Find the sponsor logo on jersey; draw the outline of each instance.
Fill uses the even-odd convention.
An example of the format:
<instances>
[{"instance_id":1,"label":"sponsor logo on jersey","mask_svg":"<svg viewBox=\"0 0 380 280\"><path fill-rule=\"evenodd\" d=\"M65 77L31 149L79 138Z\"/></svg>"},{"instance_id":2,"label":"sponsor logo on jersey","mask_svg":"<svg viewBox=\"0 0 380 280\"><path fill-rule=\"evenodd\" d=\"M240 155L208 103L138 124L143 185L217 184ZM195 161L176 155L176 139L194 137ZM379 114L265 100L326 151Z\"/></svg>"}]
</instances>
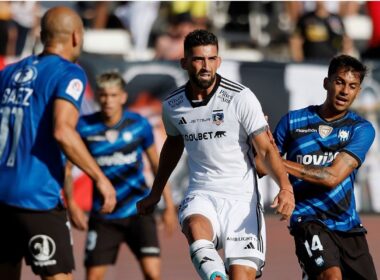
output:
<instances>
[{"instance_id":1,"label":"sponsor logo on jersey","mask_svg":"<svg viewBox=\"0 0 380 280\"><path fill-rule=\"evenodd\" d=\"M111 144L115 143L119 136L119 131L112 129L111 130L107 130L105 133L105 136L108 142L112 143Z\"/></svg>"},{"instance_id":2,"label":"sponsor logo on jersey","mask_svg":"<svg viewBox=\"0 0 380 280\"><path fill-rule=\"evenodd\" d=\"M37 78L37 69L33 66L27 66L21 69L20 69L13 74L12 77L13 82L18 85L23 85L29 83Z\"/></svg>"},{"instance_id":3,"label":"sponsor logo on jersey","mask_svg":"<svg viewBox=\"0 0 380 280\"><path fill-rule=\"evenodd\" d=\"M312 133L317 132L317 129L307 128L309 129L303 129L297 128L295 131L298 133Z\"/></svg>"},{"instance_id":4,"label":"sponsor logo on jersey","mask_svg":"<svg viewBox=\"0 0 380 280\"><path fill-rule=\"evenodd\" d=\"M348 130L340 129L338 133L338 137L341 142L344 142L348 140L349 138L349 136L350 132Z\"/></svg>"},{"instance_id":5,"label":"sponsor logo on jersey","mask_svg":"<svg viewBox=\"0 0 380 280\"><path fill-rule=\"evenodd\" d=\"M193 124L195 123L199 123L210 122L211 120L211 118L203 118L199 119L195 119L188 121Z\"/></svg>"},{"instance_id":6,"label":"sponsor logo on jersey","mask_svg":"<svg viewBox=\"0 0 380 280\"><path fill-rule=\"evenodd\" d=\"M188 123L187 122L185 118L183 117L182 116L178 123L179 125L183 125Z\"/></svg>"},{"instance_id":7,"label":"sponsor logo on jersey","mask_svg":"<svg viewBox=\"0 0 380 280\"><path fill-rule=\"evenodd\" d=\"M297 155L296 157L296 161L301 164L310 165L324 165L327 163L331 163L336 157L339 153L340 152L325 152L324 154L320 155Z\"/></svg>"},{"instance_id":8,"label":"sponsor logo on jersey","mask_svg":"<svg viewBox=\"0 0 380 280\"><path fill-rule=\"evenodd\" d=\"M332 127L325 125L320 125L318 128L319 135L323 138L325 138L329 136L333 130L333 127Z\"/></svg>"},{"instance_id":9,"label":"sponsor logo on jersey","mask_svg":"<svg viewBox=\"0 0 380 280\"><path fill-rule=\"evenodd\" d=\"M101 135L94 135L86 137L86 140L90 142L98 142L105 141L107 140L105 136Z\"/></svg>"},{"instance_id":10,"label":"sponsor logo on jersey","mask_svg":"<svg viewBox=\"0 0 380 280\"><path fill-rule=\"evenodd\" d=\"M137 152L135 151L129 154L124 154L120 152L117 152L109 156L100 156L96 158L97 163L101 166L115 166L127 164L132 164L136 162L137 160Z\"/></svg>"},{"instance_id":11,"label":"sponsor logo on jersey","mask_svg":"<svg viewBox=\"0 0 380 280\"><path fill-rule=\"evenodd\" d=\"M46 235L40 234L42 235L36 235L31 238L28 245L29 249L30 252L33 257L33 261L34 265L39 266L47 266L54 265L58 262L54 259L52 259L56 251L56 245L53 239L50 237Z\"/></svg>"},{"instance_id":12,"label":"sponsor logo on jersey","mask_svg":"<svg viewBox=\"0 0 380 280\"><path fill-rule=\"evenodd\" d=\"M198 141L209 140L217 138L222 138L227 136L226 133L226 131L218 131L214 132L210 132L196 133L187 134L183 135L184 140L187 141Z\"/></svg>"},{"instance_id":13,"label":"sponsor logo on jersey","mask_svg":"<svg viewBox=\"0 0 380 280\"><path fill-rule=\"evenodd\" d=\"M66 89L66 93L70 96L75 100L78 101L84 88L84 86L81 80L77 79L72 79Z\"/></svg>"},{"instance_id":14,"label":"sponsor logo on jersey","mask_svg":"<svg viewBox=\"0 0 380 280\"><path fill-rule=\"evenodd\" d=\"M213 122L214 124L219 125L223 123L224 121L224 115L223 110L213 110L212 116Z\"/></svg>"},{"instance_id":15,"label":"sponsor logo on jersey","mask_svg":"<svg viewBox=\"0 0 380 280\"><path fill-rule=\"evenodd\" d=\"M231 101L233 97L233 96L229 94L224 90L222 88L217 96L217 97L222 100L221 101L229 104Z\"/></svg>"},{"instance_id":16,"label":"sponsor logo on jersey","mask_svg":"<svg viewBox=\"0 0 380 280\"><path fill-rule=\"evenodd\" d=\"M184 102L184 96L182 95L178 95L180 96L175 96L168 100L168 104L172 107L175 107L179 105Z\"/></svg>"}]
</instances>

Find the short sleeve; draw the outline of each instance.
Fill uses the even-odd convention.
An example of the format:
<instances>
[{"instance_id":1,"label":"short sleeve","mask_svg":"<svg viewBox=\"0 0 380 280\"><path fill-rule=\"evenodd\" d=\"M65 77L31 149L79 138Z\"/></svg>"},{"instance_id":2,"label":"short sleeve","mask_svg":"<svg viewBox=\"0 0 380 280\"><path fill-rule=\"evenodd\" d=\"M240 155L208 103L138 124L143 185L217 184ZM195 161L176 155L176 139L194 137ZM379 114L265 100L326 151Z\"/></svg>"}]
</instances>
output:
<instances>
[{"instance_id":1,"label":"short sleeve","mask_svg":"<svg viewBox=\"0 0 380 280\"><path fill-rule=\"evenodd\" d=\"M175 127L170 118L167 111L168 111L164 105L163 107L162 118L165 129L167 135L172 136L176 136L180 135L180 133L176 127Z\"/></svg>"},{"instance_id":2,"label":"short sleeve","mask_svg":"<svg viewBox=\"0 0 380 280\"><path fill-rule=\"evenodd\" d=\"M273 134L274 139L278 147L280 154L283 155L287 152L287 147L289 128L289 124L288 120L289 118L289 114L287 114L281 118L274 131Z\"/></svg>"},{"instance_id":3,"label":"short sleeve","mask_svg":"<svg viewBox=\"0 0 380 280\"><path fill-rule=\"evenodd\" d=\"M375 136L375 131L373 127L369 122L365 122L355 127L354 131L349 143L341 150L346 152L358 160L359 166L364 162L366 154L370 148L374 140Z\"/></svg>"},{"instance_id":4,"label":"short sleeve","mask_svg":"<svg viewBox=\"0 0 380 280\"><path fill-rule=\"evenodd\" d=\"M254 134L259 131L264 127L269 126L262 111L261 105L256 97L252 91L246 88L239 97L237 101L236 112L239 119L242 125L245 129L248 135Z\"/></svg>"},{"instance_id":5,"label":"short sleeve","mask_svg":"<svg viewBox=\"0 0 380 280\"><path fill-rule=\"evenodd\" d=\"M141 119L143 127L143 138L142 145L144 150L148 149L154 142L154 138L153 129L151 125L147 119L143 117L141 117Z\"/></svg>"},{"instance_id":6,"label":"short sleeve","mask_svg":"<svg viewBox=\"0 0 380 280\"><path fill-rule=\"evenodd\" d=\"M57 91L56 98L64 99L70 102L79 110L81 104L87 81L86 76L83 70L78 66L72 63L61 76L57 86Z\"/></svg>"}]
</instances>

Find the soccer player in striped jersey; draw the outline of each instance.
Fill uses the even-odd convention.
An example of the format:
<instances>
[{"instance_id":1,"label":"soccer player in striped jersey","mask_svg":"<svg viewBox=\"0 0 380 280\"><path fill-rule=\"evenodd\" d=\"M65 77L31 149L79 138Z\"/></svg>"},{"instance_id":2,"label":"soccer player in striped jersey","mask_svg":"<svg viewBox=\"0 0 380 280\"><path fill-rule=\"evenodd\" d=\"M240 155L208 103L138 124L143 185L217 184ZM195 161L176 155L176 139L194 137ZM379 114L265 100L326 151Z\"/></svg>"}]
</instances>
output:
<instances>
[{"instance_id":1,"label":"soccer player in striped jersey","mask_svg":"<svg viewBox=\"0 0 380 280\"><path fill-rule=\"evenodd\" d=\"M86 82L86 76L82 68L74 63L80 54L83 41L83 25L79 16L73 11L65 7L55 7L46 12L41 21L41 37L44 47L42 54L29 56L14 64L7 66L0 74L0 219L2 223L0 238L2 245L0 252L0 279L14 280L20 278L21 261L24 256L26 263L31 266L34 273L40 275L41 279L58 280L71 280L74 264L69 223L61 196L61 191L64 181L64 158L61 151L92 178L103 199L102 210L108 213L112 211L116 203L115 192L110 182L105 176L89 153L75 128L79 117L79 110Z\"/></svg>"},{"instance_id":2,"label":"soccer player in striped jersey","mask_svg":"<svg viewBox=\"0 0 380 280\"><path fill-rule=\"evenodd\" d=\"M362 279L373 280L377 279L373 262L368 247L365 235L366 231L362 224L355 208L354 185L355 176L364 159L374 139L375 131L370 123L349 109L351 105L360 92L362 82L366 73L366 67L355 58L345 55L340 55L331 60L328 71L328 76L324 79L323 86L327 93L326 101L320 106L311 106L290 112L281 119L274 132L274 138L281 155L286 155L284 162L294 189L296 204L290 223L291 233L294 237L298 259L308 279Z\"/></svg>"},{"instance_id":3,"label":"soccer player in striped jersey","mask_svg":"<svg viewBox=\"0 0 380 280\"><path fill-rule=\"evenodd\" d=\"M138 209L141 214L149 213L158 202L165 184L180 158L185 147L188 154L189 173L190 179L188 191L179 208L179 217L183 232L189 242L191 259L200 277L205 280L227 279L227 272L231 280L251 280L261 275L265 260L265 224L263 218L263 211L257 184L257 178L253 161L253 146L258 157L262 158L273 177L281 188L273 204L283 219L288 219L294 207L294 199L291 186L280 157L270 142L266 131L268 127L259 102L250 89L238 83L216 74L222 60L218 55L218 41L215 35L205 30L196 30L186 36L184 44L185 57L181 59L181 67L188 72L189 82L175 91L163 102L163 119L167 135L161 154L159 169L149 196L138 203ZM218 248L224 248L225 264L218 254Z\"/></svg>"},{"instance_id":4,"label":"soccer player in striped jersey","mask_svg":"<svg viewBox=\"0 0 380 280\"><path fill-rule=\"evenodd\" d=\"M97 94L101 108L99 112L81 117L77 128L82 138L93 157L116 189L117 203L113 212L109 214L102 214L98 212L103 200L97 191L93 192L93 202L88 225L85 265L87 269L87 280L97 280L104 279L108 266L115 263L120 245L125 242L136 257L144 275L144 279L151 280L161 280L160 265L160 250L155 218L153 214L145 216L137 215L136 202L148 195L149 191L143 173L143 154L145 154L153 173L156 173L158 165L158 155L154 141L152 128L147 119L136 113L128 111L123 108L127 100L126 85L119 73L110 71L102 74L97 78ZM72 192L70 168L66 169L66 184L65 189L68 199L69 210L74 226L80 229L87 229L87 220L83 212L76 204L71 194ZM168 186L163 193L166 206L163 215L163 220L169 234L173 231L176 221L176 211Z\"/></svg>"}]
</instances>

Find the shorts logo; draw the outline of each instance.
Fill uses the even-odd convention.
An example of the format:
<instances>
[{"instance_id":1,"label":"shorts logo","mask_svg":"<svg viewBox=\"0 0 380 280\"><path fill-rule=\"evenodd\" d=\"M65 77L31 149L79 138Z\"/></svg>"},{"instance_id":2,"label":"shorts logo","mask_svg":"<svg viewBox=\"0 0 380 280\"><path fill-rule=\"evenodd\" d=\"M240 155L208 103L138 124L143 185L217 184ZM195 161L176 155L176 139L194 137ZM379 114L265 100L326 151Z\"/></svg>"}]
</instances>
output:
<instances>
[{"instance_id":1,"label":"shorts logo","mask_svg":"<svg viewBox=\"0 0 380 280\"><path fill-rule=\"evenodd\" d=\"M255 249L255 247L252 242L250 242L243 248L246 249Z\"/></svg>"},{"instance_id":2,"label":"shorts logo","mask_svg":"<svg viewBox=\"0 0 380 280\"><path fill-rule=\"evenodd\" d=\"M320 125L318 128L319 135L323 138L325 138L329 136L333 130L333 128L329 126L325 125Z\"/></svg>"},{"instance_id":3,"label":"shorts logo","mask_svg":"<svg viewBox=\"0 0 380 280\"><path fill-rule=\"evenodd\" d=\"M323 258L324 257L320 256L319 257L315 259L315 261L316 265L320 267L323 266L324 262Z\"/></svg>"},{"instance_id":4,"label":"shorts logo","mask_svg":"<svg viewBox=\"0 0 380 280\"><path fill-rule=\"evenodd\" d=\"M90 251L94 250L96 245L97 239L97 235L96 231L92 230L91 229L88 233L87 237L86 246L86 250Z\"/></svg>"},{"instance_id":5,"label":"shorts logo","mask_svg":"<svg viewBox=\"0 0 380 280\"><path fill-rule=\"evenodd\" d=\"M54 265L56 264L56 260L51 259L55 253L56 249L56 245L53 239L50 237L46 235L35 235L30 239L29 244L29 248L30 252L34 259L34 264L37 266L45 266Z\"/></svg>"},{"instance_id":6,"label":"shorts logo","mask_svg":"<svg viewBox=\"0 0 380 280\"><path fill-rule=\"evenodd\" d=\"M223 110L213 110L212 116L213 122L214 124L219 125L224 122L224 115Z\"/></svg>"}]
</instances>

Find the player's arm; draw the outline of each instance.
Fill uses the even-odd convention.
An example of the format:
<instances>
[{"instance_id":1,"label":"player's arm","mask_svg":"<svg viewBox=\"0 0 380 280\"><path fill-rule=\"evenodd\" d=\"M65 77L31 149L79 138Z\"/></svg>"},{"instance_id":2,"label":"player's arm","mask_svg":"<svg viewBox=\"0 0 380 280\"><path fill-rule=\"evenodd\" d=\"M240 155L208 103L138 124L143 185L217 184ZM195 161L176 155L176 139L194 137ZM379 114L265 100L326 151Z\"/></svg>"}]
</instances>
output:
<instances>
[{"instance_id":1,"label":"player's arm","mask_svg":"<svg viewBox=\"0 0 380 280\"><path fill-rule=\"evenodd\" d=\"M76 130L76 126L79 118L79 112L73 104L63 99L56 99L54 103L53 123L54 137L70 161L84 171L95 183L95 185L102 195L104 200L101 211L105 213L111 213L116 204L116 195L113 186L103 173L93 158Z\"/></svg>"},{"instance_id":2,"label":"player's arm","mask_svg":"<svg viewBox=\"0 0 380 280\"><path fill-rule=\"evenodd\" d=\"M282 160L285 166L288 173L298 178L314 184L321 185L326 187L332 189L334 188L352 173L359 165L357 159L347 153L343 151L338 154L334 160L331 166L327 167L318 166L310 165L305 165L294 162L287 160Z\"/></svg>"},{"instance_id":3,"label":"player's arm","mask_svg":"<svg viewBox=\"0 0 380 280\"><path fill-rule=\"evenodd\" d=\"M274 148L268 135L266 132L268 128L266 127L260 130L255 132L252 139L252 143L257 153L256 157L262 162L263 168L269 175L273 178L280 188L279 194L276 197L271 207L276 207L277 213L281 214L283 219L288 219L292 213L295 205L293 190L288 178L286 171L281 158L277 150Z\"/></svg>"},{"instance_id":4,"label":"player's arm","mask_svg":"<svg viewBox=\"0 0 380 280\"><path fill-rule=\"evenodd\" d=\"M162 219L165 225L166 230L170 235L174 230L177 224L176 215L176 209L173 200L169 184L167 183L164 187L163 193L163 197L165 202L165 209L162 216ZM145 152L149 161L154 176L156 176L158 171L159 158L155 144L152 144Z\"/></svg>"},{"instance_id":5,"label":"player's arm","mask_svg":"<svg viewBox=\"0 0 380 280\"><path fill-rule=\"evenodd\" d=\"M67 161L65 168L64 192L65 197L70 219L75 228L79 229L80 230L87 230L87 218L84 212L78 205L74 199L73 194L73 181L72 172L73 164L69 161Z\"/></svg>"},{"instance_id":6,"label":"player's arm","mask_svg":"<svg viewBox=\"0 0 380 280\"><path fill-rule=\"evenodd\" d=\"M182 136L170 136L168 135L165 141L161 151L157 171L150 194L148 196L137 203L138 214L147 214L152 212L159 201L164 190L167 182L171 174L178 163L182 155L184 148L184 144Z\"/></svg>"}]
</instances>

